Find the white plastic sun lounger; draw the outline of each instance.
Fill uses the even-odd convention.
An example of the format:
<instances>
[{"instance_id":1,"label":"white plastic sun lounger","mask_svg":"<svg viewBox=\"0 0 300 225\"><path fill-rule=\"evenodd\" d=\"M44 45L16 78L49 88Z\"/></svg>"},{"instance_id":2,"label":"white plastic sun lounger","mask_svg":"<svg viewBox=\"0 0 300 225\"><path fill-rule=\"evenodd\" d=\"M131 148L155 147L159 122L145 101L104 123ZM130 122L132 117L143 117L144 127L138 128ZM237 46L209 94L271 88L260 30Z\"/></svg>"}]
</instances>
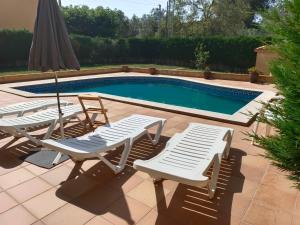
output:
<instances>
[{"instance_id":1,"label":"white plastic sun lounger","mask_svg":"<svg viewBox=\"0 0 300 225\"><path fill-rule=\"evenodd\" d=\"M151 141L154 145L158 143L160 136L166 120L165 119L141 115L133 115L113 123L97 128L95 131L80 137L62 140L43 140L42 142L45 147L52 150L57 151L70 156L73 161L82 161L93 158L98 158L101 160L116 173L120 172L124 169L129 154L133 144L137 139L146 134L147 134ZM124 146L121 158L117 166L113 164L102 155L108 151L115 149L120 146ZM147 129L158 126L155 136L153 140Z\"/></svg>"},{"instance_id":2,"label":"white plastic sun lounger","mask_svg":"<svg viewBox=\"0 0 300 225\"><path fill-rule=\"evenodd\" d=\"M147 173L155 180L166 179L174 180L181 183L198 187L208 187L209 198L213 198L215 191L222 158L223 157L227 158L229 153L233 133L233 129L216 126L207 125L195 123L191 123L187 129L183 133L175 134L168 142L164 150L154 158L147 160L136 160L134 163L134 168ZM209 169L213 164L212 174L210 178L206 175Z\"/></svg>"},{"instance_id":3,"label":"white plastic sun lounger","mask_svg":"<svg viewBox=\"0 0 300 225\"><path fill-rule=\"evenodd\" d=\"M46 99L42 100L38 100L27 102L23 102L10 105L2 107L0 107L0 118L11 115L17 115L18 117L22 116L26 113L31 112L36 112L39 110L44 110L52 106L58 105L57 104L57 100L55 99ZM70 105L71 104L66 101L61 100L61 102L60 102L62 106Z\"/></svg>"},{"instance_id":4,"label":"white plastic sun lounger","mask_svg":"<svg viewBox=\"0 0 300 225\"><path fill-rule=\"evenodd\" d=\"M29 115L15 118L0 119L0 130L13 136L17 138L22 137L26 137L30 140L39 145L41 145L41 141L37 139L29 134L28 129L32 129L37 128L43 126L49 126L47 132L44 137L45 139L50 137L55 127L59 121L59 117L58 110L55 108L49 109L42 111L37 112ZM78 116L82 111L81 105L71 105L62 107L63 117L63 121L67 121L73 118L80 120Z\"/></svg>"}]
</instances>

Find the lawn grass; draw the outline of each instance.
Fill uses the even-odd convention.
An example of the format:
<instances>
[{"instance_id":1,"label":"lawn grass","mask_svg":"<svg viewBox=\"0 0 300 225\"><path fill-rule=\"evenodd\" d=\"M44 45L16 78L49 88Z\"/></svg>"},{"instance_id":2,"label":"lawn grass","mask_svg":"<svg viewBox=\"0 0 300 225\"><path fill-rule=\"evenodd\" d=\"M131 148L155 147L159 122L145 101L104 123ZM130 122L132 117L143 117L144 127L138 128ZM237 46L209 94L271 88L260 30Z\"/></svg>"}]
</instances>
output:
<instances>
[{"instance_id":1,"label":"lawn grass","mask_svg":"<svg viewBox=\"0 0 300 225\"><path fill-rule=\"evenodd\" d=\"M127 65L130 67L134 67L147 68L154 67L158 69L167 69L186 70L195 70L190 68L185 67L171 66L166 65L150 64L126 64ZM25 67L20 67L18 68L0 69L0 76L10 75L25 74L37 73L37 71L30 71ZM83 65L82 64L81 69L100 69L120 67L121 66L125 64L122 64L120 65Z\"/></svg>"}]
</instances>

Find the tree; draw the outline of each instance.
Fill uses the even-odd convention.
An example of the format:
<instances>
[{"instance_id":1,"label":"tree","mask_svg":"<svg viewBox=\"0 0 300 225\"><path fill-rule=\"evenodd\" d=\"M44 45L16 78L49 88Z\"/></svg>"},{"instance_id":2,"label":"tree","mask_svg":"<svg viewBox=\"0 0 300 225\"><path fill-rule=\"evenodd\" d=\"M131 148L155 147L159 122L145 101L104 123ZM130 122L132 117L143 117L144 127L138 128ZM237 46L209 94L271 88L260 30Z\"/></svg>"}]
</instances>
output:
<instances>
[{"instance_id":1,"label":"tree","mask_svg":"<svg viewBox=\"0 0 300 225\"><path fill-rule=\"evenodd\" d=\"M113 37L126 37L128 34L129 21L122 11L118 10L112 10L107 8L99 7L92 9L86 6L71 6L67 7L63 7L63 11L65 19L69 32L72 33L90 36Z\"/></svg>"},{"instance_id":2,"label":"tree","mask_svg":"<svg viewBox=\"0 0 300 225\"><path fill-rule=\"evenodd\" d=\"M176 28L184 29L184 32L180 31L178 33L184 33L189 36L202 35L240 35L245 28L246 28L245 23L251 15L251 9L248 0L176 0L176 16L180 18L180 23L176 24Z\"/></svg>"},{"instance_id":3,"label":"tree","mask_svg":"<svg viewBox=\"0 0 300 225\"><path fill-rule=\"evenodd\" d=\"M175 0L175 14L177 18L175 26L176 28L176 33L183 34L188 36L192 36L196 35L203 34L211 27L211 20L213 16L213 7L216 1L212 0Z\"/></svg>"},{"instance_id":4,"label":"tree","mask_svg":"<svg viewBox=\"0 0 300 225\"><path fill-rule=\"evenodd\" d=\"M162 35L161 36L163 26L162 26L165 16L165 11L158 8L153 8L150 13L150 14L144 14L140 20L140 34L138 34L142 37L161 37Z\"/></svg>"},{"instance_id":5,"label":"tree","mask_svg":"<svg viewBox=\"0 0 300 225\"><path fill-rule=\"evenodd\" d=\"M295 180L300 189L300 85L300 29L300 0L283 0L280 7L272 9L264 16L264 27L272 36L272 47L281 57L271 64L271 71L275 81L276 86L285 98L277 104L266 106L273 114L274 119L270 120L263 118L265 122L269 123L276 128L277 133L269 137L265 137L255 136L256 141L265 148L270 158L274 160L275 164L281 168L290 172L291 178Z\"/></svg>"},{"instance_id":6,"label":"tree","mask_svg":"<svg viewBox=\"0 0 300 225\"><path fill-rule=\"evenodd\" d=\"M129 22L129 29L128 36L133 37L138 37L140 33L141 23L140 19L135 15L133 15Z\"/></svg>"},{"instance_id":7,"label":"tree","mask_svg":"<svg viewBox=\"0 0 300 225\"><path fill-rule=\"evenodd\" d=\"M208 32L212 34L220 34L228 36L241 35L246 28L246 22L251 15L251 10L250 6L248 2L244 0L234 0L236 1L228 0L216 0L212 10L214 16L211 20L211 26Z\"/></svg>"}]
</instances>

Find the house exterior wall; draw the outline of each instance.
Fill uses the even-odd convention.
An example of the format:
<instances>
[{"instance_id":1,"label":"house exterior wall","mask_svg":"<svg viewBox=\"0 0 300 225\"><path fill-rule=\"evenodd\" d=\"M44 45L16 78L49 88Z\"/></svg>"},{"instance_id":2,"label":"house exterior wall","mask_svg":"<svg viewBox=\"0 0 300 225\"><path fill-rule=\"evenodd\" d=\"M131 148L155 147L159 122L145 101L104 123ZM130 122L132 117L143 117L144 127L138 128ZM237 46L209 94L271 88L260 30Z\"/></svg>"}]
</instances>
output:
<instances>
[{"instance_id":1,"label":"house exterior wall","mask_svg":"<svg viewBox=\"0 0 300 225\"><path fill-rule=\"evenodd\" d=\"M265 75L271 75L269 67L270 62L274 61L273 60L278 58L278 54L277 53L272 51L265 46L263 46L256 49L255 50L256 54L257 52L256 61L256 66L257 70Z\"/></svg>"},{"instance_id":2,"label":"house exterior wall","mask_svg":"<svg viewBox=\"0 0 300 225\"><path fill-rule=\"evenodd\" d=\"M36 13L38 2L38 0L0 0L0 29L26 29L30 31L33 31L35 18L36 17Z\"/></svg>"}]
</instances>

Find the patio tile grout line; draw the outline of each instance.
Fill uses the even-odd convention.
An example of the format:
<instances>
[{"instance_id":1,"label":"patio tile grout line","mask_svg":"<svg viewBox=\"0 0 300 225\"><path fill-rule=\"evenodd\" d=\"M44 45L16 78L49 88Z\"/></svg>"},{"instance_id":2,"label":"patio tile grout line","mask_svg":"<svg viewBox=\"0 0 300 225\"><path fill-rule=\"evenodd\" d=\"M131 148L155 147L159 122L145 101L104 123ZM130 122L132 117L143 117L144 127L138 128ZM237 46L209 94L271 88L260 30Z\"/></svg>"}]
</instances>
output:
<instances>
[{"instance_id":1,"label":"patio tile grout line","mask_svg":"<svg viewBox=\"0 0 300 225\"><path fill-rule=\"evenodd\" d=\"M50 170L46 172L39 175L35 174L26 168L25 167L29 165L26 165L26 166L19 168L16 170L23 168L21 169L25 169L27 172L31 173L31 175L35 176L31 178L21 182L6 189L3 189L3 191L8 190L14 188L19 185L23 184L38 177L39 178L46 182L48 184L53 187L53 185L48 182L41 177L39 176L42 175L50 171ZM8 173L2 175L4 175L8 174L12 172L17 171L15 170ZM58 167L63 166L61 165L55 168L60 168ZM0 178L2 176L1 174Z\"/></svg>"},{"instance_id":2,"label":"patio tile grout line","mask_svg":"<svg viewBox=\"0 0 300 225\"><path fill-rule=\"evenodd\" d=\"M17 205L10 208L6 210L1 213L0 214L1 214L12 209L13 208L18 207L16 206L21 206L27 210L25 211L27 211L33 216L39 220L40 220L53 212L62 207L62 206L53 211L45 216L39 219L40 218L38 218L34 215L25 207L24 203L31 200L32 199L36 197L45 193L51 189L55 188L60 185L54 186L52 185L47 182L51 187L48 189L44 191L39 194L32 197L23 202L20 202L7 192L5 191L7 190L2 191L4 192L8 195L18 203ZM35 179L36 177L33 178L28 180L24 182L20 183L21 184L31 180ZM66 202L63 206L67 204L69 202ZM40 178L41 179L44 181L45 181L44 179ZM14 187L15 187L19 185L15 185ZM34 224L36 222L35 220Z\"/></svg>"},{"instance_id":3,"label":"patio tile grout line","mask_svg":"<svg viewBox=\"0 0 300 225\"><path fill-rule=\"evenodd\" d=\"M241 221L243 221L249 210L253 204L253 202L258 190L262 184L262 181L266 175L270 167L270 164L269 164L266 169L263 176L262 177L259 182L253 195L251 199L251 202L245 211L244 211ZM248 223L247 220L246 222Z\"/></svg>"},{"instance_id":4,"label":"patio tile grout line","mask_svg":"<svg viewBox=\"0 0 300 225\"><path fill-rule=\"evenodd\" d=\"M38 175L33 174L31 171L27 170L29 172L36 176L25 181L11 187L7 189L5 189L1 192L5 192L8 195L18 203L17 205L18 207L20 205L24 208L29 212L30 212L23 204L28 201L29 201L34 198L38 196L43 194L51 189L58 187L59 185L54 186ZM37 195L34 196L30 198L23 202L20 202L7 192L7 190L17 187L17 186L25 183L34 179L36 178L39 178L45 182L49 185L50 185L50 188L49 188L42 192ZM17 207L15 206L13 207L12 207L7 210L6 210L1 213L0 214L1 214L15 207ZM32 213L29 214L33 215ZM36 218L38 217L33 216Z\"/></svg>"},{"instance_id":5,"label":"patio tile grout line","mask_svg":"<svg viewBox=\"0 0 300 225\"><path fill-rule=\"evenodd\" d=\"M83 224L81 225L85 225L98 216L94 214L95 215ZM107 221L105 218L101 217L101 218L106 220ZM109 221L108 220L108 222L109 222Z\"/></svg>"},{"instance_id":6,"label":"patio tile grout line","mask_svg":"<svg viewBox=\"0 0 300 225\"><path fill-rule=\"evenodd\" d=\"M82 194L73 198L70 198L70 202L67 202L53 211L44 216L45 217L40 218L41 221L46 217L55 212L61 208L68 204L72 204L71 202L82 195L86 194L84 193L82 193ZM114 201L108 205L107 208L108 208L116 202ZM91 213L95 216L93 218L97 216L99 216L93 213ZM122 197L120 195L120 197L116 199L116 201L120 198ZM58 184L56 187L55 185L55 188L59 186ZM97 188L95 187L90 190ZM68 196L67 196L68 198L70 197ZM103 218L105 217L100 217ZM109 222L111 223L110 220ZM106 221L108 221L107 219Z\"/></svg>"},{"instance_id":7,"label":"patio tile grout line","mask_svg":"<svg viewBox=\"0 0 300 225\"><path fill-rule=\"evenodd\" d=\"M53 211L50 212L44 216L39 219L40 220L42 221L43 219L56 211L68 204L70 202L65 202L63 205L57 208Z\"/></svg>"},{"instance_id":8,"label":"patio tile grout line","mask_svg":"<svg viewBox=\"0 0 300 225\"><path fill-rule=\"evenodd\" d=\"M153 211L155 207L151 207L153 208L149 208L151 209L142 217L137 221L136 222L135 224L137 224L144 218L152 212L152 209ZM140 202L139 200L138 202ZM145 204L144 203L144 205L145 205Z\"/></svg>"},{"instance_id":9,"label":"patio tile grout line","mask_svg":"<svg viewBox=\"0 0 300 225\"><path fill-rule=\"evenodd\" d=\"M33 175L34 175L34 177L27 180L11 187L7 189L3 189L2 191L4 192L15 200L18 204L0 213L1 214L14 208L18 206L20 206L24 208L28 212L38 220L42 221L42 219L53 213L66 205L71 202L68 202L67 202L53 211L41 218L40 219L38 218L34 215L25 207L23 203L27 202L36 197L43 194L52 189L55 188L59 187L59 185L54 186L46 180L43 178L41 176L46 173L52 171L50 170L48 171L39 175L34 174L34 173L26 168L29 165L25 165L17 169L23 168L24 169ZM39 178L45 182L49 185L50 185L50 188L30 198L23 202L20 202L12 196L5 190L8 190L17 187L17 186L25 183L34 179L36 178ZM60 163L62 164L54 169L56 169L60 167L65 166L69 168L71 168L72 167L66 164L62 163ZM81 196L81 195L69 199L71 201ZM108 206L108 208L115 202L115 201ZM145 204L139 201L137 201L143 204ZM97 216L97 215L93 214L95 215L93 218ZM149 212L153 209L151 207L151 209ZM106 221L111 222L106 219ZM120 196L118 199L121 198ZM37 222L36 220L34 223ZM83 195L84 193L81 194Z\"/></svg>"},{"instance_id":10,"label":"patio tile grout line","mask_svg":"<svg viewBox=\"0 0 300 225\"><path fill-rule=\"evenodd\" d=\"M29 211L23 204L18 201L11 195L4 190L3 192L4 192L10 197L15 200L18 204L12 207L11 207L8 209L0 213L0 215L10 210L12 210L12 209L17 207L20 206L25 209L28 213L36 219L39 220L36 216ZM36 221L32 223L38 222Z\"/></svg>"},{"instance_id":11,"label":"patio tile grout line","mask_svg":"<svg viewBox=\"0 0 300 225\"><path fill-rule=\"evenodd\" d=\"M65 203L61 206L57 208L53 211L52 211L39 219L40 220L43 222L42 219L43 219L56 211L68 204L72 204L71 203L69 203L74 199L78 197L79 197L78 195L77 197L71 198L70 197L70 202L67 201L65 201ZM57 185L55 186L51 186L53 187L47 190L49 190L53 188L56 188L60 186L61 185ZM44 193L48 191L45 191L40 194L39 195L43 194ZM68 198L69 198L69 196L65 196Z\"/></svg>"}]
</instances>

